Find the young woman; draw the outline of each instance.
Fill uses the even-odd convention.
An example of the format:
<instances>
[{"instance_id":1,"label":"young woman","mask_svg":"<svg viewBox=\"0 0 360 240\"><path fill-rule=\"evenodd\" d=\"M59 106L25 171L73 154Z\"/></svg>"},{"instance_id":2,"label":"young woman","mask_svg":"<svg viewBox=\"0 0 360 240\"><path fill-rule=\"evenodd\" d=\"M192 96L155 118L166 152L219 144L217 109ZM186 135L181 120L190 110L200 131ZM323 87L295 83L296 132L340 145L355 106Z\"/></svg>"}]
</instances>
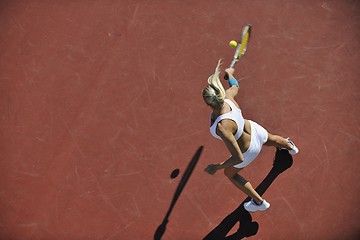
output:
<instances>
[{"instance_id":1,"label":"young woman","mask_svg":"<svg viewBox=\"0 0 360 240\"><path fill-rule=\"evenodd\" d=\"M221 60L219 60L214 74L208 78L208 86L205 87L202 92L205 103L212 108L210 131L213 136L223 141L232 156L225 161L218 164L211 164L206 167L205 171L211 175L215 174L218 170L224 169L224 174L229 178L232 183L246 194L252 198L252 200L244 204L245 210L253 212L260 210L267 210L271 205L257 193L248 181L238 174L241 170L252 162L259 154L263 145L286 149L293 155L297 154L299 150L291 140L275 135L269 133L261 126L253 121L244 119L239 106L234 99L238 92L239 86L237 81L234 77L234 68L228 68L225 71L228 76L229 89L225 90L220 81L220 70Z\"/></svg>"}]
</instances>

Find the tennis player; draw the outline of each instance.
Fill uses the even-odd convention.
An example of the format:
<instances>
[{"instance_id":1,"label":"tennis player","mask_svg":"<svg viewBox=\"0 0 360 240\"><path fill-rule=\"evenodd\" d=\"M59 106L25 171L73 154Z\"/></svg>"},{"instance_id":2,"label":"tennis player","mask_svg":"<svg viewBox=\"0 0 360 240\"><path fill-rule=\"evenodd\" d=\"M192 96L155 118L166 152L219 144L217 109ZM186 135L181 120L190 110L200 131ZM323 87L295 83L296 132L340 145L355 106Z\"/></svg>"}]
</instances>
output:
<instances>
[{"instance_id":1,"label":"tennis player","mask_svg":"<svg viewBox=\"0 0 360 240\"><path fill-rule=\"evenodd\" d=\"M224 169L224 173L236 187L253 199L243 205L246 210L251 212L267 210L271 205L258 194L249 182L239 174L239 171L250 164L259 154L263 145L272 146L281 149L287 149L292 156L296 154L300 151L290 139L286 139L280 136L268 133L264 128L255 122L250 120L244 119L242 112L234 98L238 94L239 86L238 82L234 76L234 68L228 68L225 71L228 76L229 89L225 90L219 79L221 60L219 60L214 74L208 78L208 84L202 91L204 102L213 109L210 118L210 131L213 136L224 142L231 155L227 160L218 164L211 164L206 167L205 171L211 175L215 174L218 170Z\"/></svg>"}]
</instances>

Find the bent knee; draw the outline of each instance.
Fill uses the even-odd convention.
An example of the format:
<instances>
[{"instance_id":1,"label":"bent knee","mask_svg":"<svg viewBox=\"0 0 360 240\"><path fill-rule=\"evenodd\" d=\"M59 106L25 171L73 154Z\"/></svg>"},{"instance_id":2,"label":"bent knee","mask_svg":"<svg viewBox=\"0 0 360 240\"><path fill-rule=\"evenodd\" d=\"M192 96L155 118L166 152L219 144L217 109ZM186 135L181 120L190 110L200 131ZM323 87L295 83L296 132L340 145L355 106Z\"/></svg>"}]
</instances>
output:
<instances>
[{"instance_id":1,"label":"bent knee","mask_svg":"<svg viewBox=\"0 0 360 240\"><path fill-rule=\"evenodd\" d=\"M276 146L278 144L279 140L279 136L272 134L268 133L268 138L266 142L265 141L265 145L270 146Z\"/></svg>"},{"instance_id":2,"label":"bent knee","mask_svg":"<svg viewBox=\"0 0 360 240\"><path fill-rule=\"evenodd\" d=\"M236 168L232 166L230 167L224 168L224 175L229 178L233 178L242 168Z\"/></svg>"}]
</instances>

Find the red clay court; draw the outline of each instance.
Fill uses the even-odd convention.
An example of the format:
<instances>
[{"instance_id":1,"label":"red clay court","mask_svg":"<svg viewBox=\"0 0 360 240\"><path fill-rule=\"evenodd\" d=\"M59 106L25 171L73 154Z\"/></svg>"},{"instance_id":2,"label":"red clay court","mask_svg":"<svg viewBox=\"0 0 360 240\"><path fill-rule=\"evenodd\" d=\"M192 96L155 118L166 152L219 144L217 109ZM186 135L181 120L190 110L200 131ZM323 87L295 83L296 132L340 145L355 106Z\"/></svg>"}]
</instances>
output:
<instances>
[{"instance_id":1,"label":"red clay court","mask_svg":"<svg viewBox=\"0 0 360 240\"><path fill-rule=\"evenodd\" d=\"M360 235L360 173L360 116L359 112L360 92L360 2L356 0L279 0L267 1L223 0L168 0L37 1L3 0L0 4L0 109L1 113L0 190L0 239L5 240L134 240L153 239L156 228L161 224L183 173L198 147L204 145L204 150L196 167L169 217L163 240L191 240L204 239L247 198L220 172L212 177L202 171L207 165L225 160L229 155L223 143L211 137L208 127L210 110L202 100L201 91L220 57L224 59L224 68L230 63L233 52L228 46L229 41L238 37L244 24L250 23L253 27L252 37L247 54L235 68L241 88L238 99L245 118L255 120L273 133L291 137L300 149L300 154L294 157L292 166L276 178L263 196L272 204L268 211L251 214L252 221L258 223L258 231L248 239L338 240L357 239ZM242 175L257 187L272 168L275 148L264 148L257 160L244 170ZM181 174L172 180L169 175L177 167ZM235 233L239 227L238 223L229 229L228 236Z\"/></svg>"}]
</instances>

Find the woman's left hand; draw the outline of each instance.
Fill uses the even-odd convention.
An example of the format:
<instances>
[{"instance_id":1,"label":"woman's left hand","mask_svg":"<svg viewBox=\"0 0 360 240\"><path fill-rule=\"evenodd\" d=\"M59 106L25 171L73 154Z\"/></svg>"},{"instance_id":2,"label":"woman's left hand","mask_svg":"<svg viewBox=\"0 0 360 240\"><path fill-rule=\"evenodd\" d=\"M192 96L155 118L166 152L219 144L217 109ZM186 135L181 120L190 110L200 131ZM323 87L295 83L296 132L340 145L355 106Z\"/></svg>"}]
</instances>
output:
<instances>
[{"instance_id":1,"label":"woman's left hand","mask_svg":"<svg viewBox=\"0 0 360 240\"><path fill-rule=\"evenodd\" d=\"M207 166L204 171L211 175L214 175L218 169L217 170L217 165L215 164L211 164Z\"/></svg>"}]
</instances>

